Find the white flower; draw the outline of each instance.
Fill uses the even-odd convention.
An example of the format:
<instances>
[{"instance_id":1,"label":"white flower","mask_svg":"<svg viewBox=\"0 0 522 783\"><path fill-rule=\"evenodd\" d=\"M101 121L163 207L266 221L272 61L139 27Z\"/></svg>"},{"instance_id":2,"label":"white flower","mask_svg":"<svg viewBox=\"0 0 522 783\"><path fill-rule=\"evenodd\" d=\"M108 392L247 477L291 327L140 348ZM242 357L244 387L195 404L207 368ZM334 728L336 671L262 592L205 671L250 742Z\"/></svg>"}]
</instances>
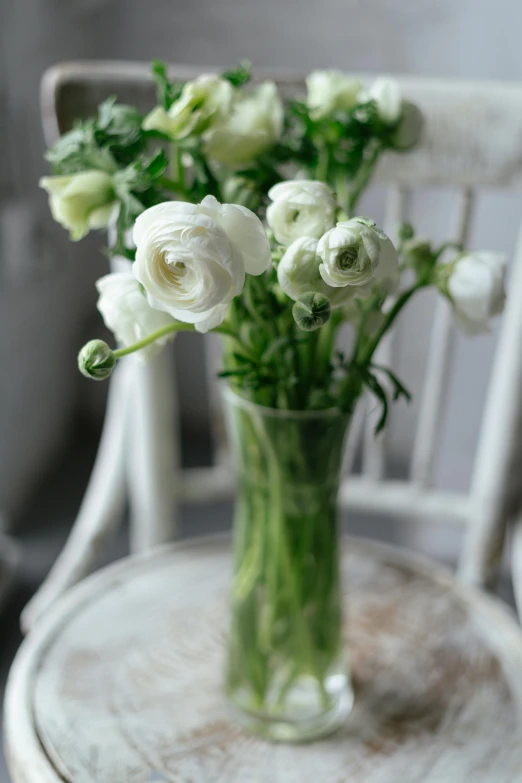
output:
<instances>
[{"instance_id":1,"label":"white flower","mask_svg":"<svg viewBox=\"0 0 522 783\"><path fill-rule=\"evenodd\" d=\"M109 224L115 203L115 194L111 176L105 172L97 170L87 170L82 172L69 175L44 177L40 179L39 185L48 192L50 208L54 219L64 227L70 231L70 238L75 241L81 239L92 229L105 228Z\"/></svg>"},{"instance_id":2,"label":"white flower","mask_svg":"<svg viewBox=\"0 0 522 783\"><path fill-rule=\"evenodd\" d=\"M287 249L278 266L277 272L279 284L286 295L296 301L305 294L311 292L320 293L328 297L332 308L336 308L345 305L347 301L353 297L356 291L353 287L334 288L326 284L320 275L319 268L321 261L317 253L318 240L310 237L301 237L293 242Z\"/></svg>"},{"instance_id":3,"label":"white flower","mask_svg":"<svg viewBox=\"0 0 522 783\"><path fill-rule=\"evenodd\" d=\"M192 134L200 134L207 129L214 123L226 116L230 110L233 94L233 88L229 81L212 74L205 74L185 84L178 100L173 103L167 113L163 107L157 106L145 119L142 126L146 130L159 130L175 140L183 139Z\"/></svg>"},{"instance_id":4,"label":"white flower","mask_svg":"<svg viewBox=\"0 0 522 783\"><path fill-rule=\"evenodd\" d=\"M136 259L133 269L137 278L146 290L152 306L168 313L179 321L193 323L198 331L205 332L223 322L228 304L242 290L246 273L259 275L268 269L271 263L271 254L267 236L261 222L250 210L237 205L221 204L212 196L208 196L198 205L181 202L167 202L151 207L137 218L133 233L136 250Z\"/></svg>"},{"instance_id":5,"label":"white flower","mask_svg":"<svg viewBox=\"0 0 522 783\"><path fill-rule=\"evenodd\" d=\"M475 252L463 256L455 261L448 281L447 288L453 304L457 323L465 333L472 335L488 331L491 318L500 313L503 309L505 298L506 259L504 255L491 252Z\"/></svg>"},{"instance_id":6,"label":"white flower","mask_svg":"<svg viewBox=\"0 0 522 783\"><path fill-rule=\"evenodd\" d=\"M339 223L319 240L317 251L321 261L319 271L323 280L332 287L378 285L386 293L391 293L397 285L399 276L397 251L386 234L377 228L374 222L365 218L357 217L350 220Z\"/></svg>"},{"instance_id":7,"label":"white flower","mask_svg":"<svg viewBox=\"0 0 522 783\"><path fill-rule=\"evenodd\" d=\"M265 82L253 91L236 90L235 97L230 113L219 123L212 126L205 136L206 142L206 154L212 161L236 168L252 162L276 143L281 136L283 124L283 107L276 85L272 82Z\"/></svg>"},{"instance_id":8,"label":"white flower","mask_svg":"<svg viewBox=\"0 0 522 783\"><path fill-rule=\"evenodd\" d=\"M375 80L365 97L376 102L378 114L383 123L390 125L394 125L399 121L402 110L402 98L401 89L398 81L394 79L381 77Z\"/></svg>"},{"instance_id":9,"label":"white flower","mask_svg":"<svg viewBox=\"0 0 522 783\"><path fill-rule=\"evenodd\" d=\"M129 272L110 273L99 279L96 284L99 295L97 305L106 325L124 346L129 346L139 341L165 326L174 323L175 319L166 313L153 308L149 303L146 294L133 273ZM144 358L150 358L159 351L160 347L175 336L174 333L164 336L140 351L138 355Z\"/></svg>"},{"instance_id":10,"label":"white flower","mask_svg":"<svg viewBox=\"0 0 522 783\"><path fill-rule=\"evenodd\" d=\"M306 79L307 93L307 105L313 118L320 119L331 115L338 111L346 111L357 105L361 91L361 83L356 79L345 75L337 70L319 70L311 73Z\"/></svg>"},{"instance_id":11,"label":"white flower","mask_svg":"<svg viewBox=\"0 0 522 783\"><path fill-rule=\"evenodd\" d=\"M295 239L305 236L319 239L323 234L335 225L336 201L332 192L324 183L312 180L293 180L279 183L270 189L268 195L273 203L268 206L266 216L268 224L273 231L276 239L281 245L290 245Z\"/></svg>"}]
</instances>

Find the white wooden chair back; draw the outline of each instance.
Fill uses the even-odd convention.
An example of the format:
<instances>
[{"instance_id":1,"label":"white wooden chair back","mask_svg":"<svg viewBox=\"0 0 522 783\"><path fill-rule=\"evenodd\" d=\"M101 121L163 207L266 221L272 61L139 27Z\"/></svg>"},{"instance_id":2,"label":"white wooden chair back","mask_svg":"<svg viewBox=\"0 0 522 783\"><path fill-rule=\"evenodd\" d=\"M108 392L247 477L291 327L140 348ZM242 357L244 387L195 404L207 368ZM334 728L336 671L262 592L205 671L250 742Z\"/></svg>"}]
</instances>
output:
<instances>
[{"instance_id":1,"label":"white wooden chair back","mask_svg":"<svg viewBox=\"0 0 522 783\"><path fill-rule=\"evenodd\" d=\"M460 573L466 580L483 584L491 578L501 552L507 513L518 496L514 497L512 477L517 459L518 426L522 408L522 309L518 304L522 296L522 254L519 248L516 256L480 436L470 492L466 494L439 490L433 487L434 468L439 448L442 415L451 374L451 359L454 333L449 306L441 300L436 307L411 461L409 480L393 481L384 478L385 437L373 437L373 414L366 416L362 472L343 483L340 503L352 509L418 519L441 520L470 525L462 557ZM449 238L466 242L478 188L520 188L522 183L522 85L399 78L405 96L420 106L427 122L420 147L407 154L387 153L376 171L376 180L389 186L385 226L392 233L407 216L406 207L410 193L418 187L447 185L459 190ZM58 65L45 74L42 87L42 110L46 141L49 145L77 119L93 115L99 102L111 94L145 111L154 105L154 91L147 64L104 62L75 62ZM217 435L216 464L210 468L178 471L177 500L214 500L232 495L234 482ZM264 71L257 78L274 78L286 94L303 93L303 79ZM149 513L147 532L136 535L139 549L165 539L165 533L151 533L154 523ZM173 66L170 72L174 78L188 79L203 69ZM395 334L381 347L381 361L391 354ZM142 435L154 438L154 426L144 415ZM142 493L142 511L146 510L152 491L150 487ZM161 370L150 370L148 384L154 384L154 372L165 373ZM351 447L359 434L355 427Z\"/></svg>"}]
</instances>

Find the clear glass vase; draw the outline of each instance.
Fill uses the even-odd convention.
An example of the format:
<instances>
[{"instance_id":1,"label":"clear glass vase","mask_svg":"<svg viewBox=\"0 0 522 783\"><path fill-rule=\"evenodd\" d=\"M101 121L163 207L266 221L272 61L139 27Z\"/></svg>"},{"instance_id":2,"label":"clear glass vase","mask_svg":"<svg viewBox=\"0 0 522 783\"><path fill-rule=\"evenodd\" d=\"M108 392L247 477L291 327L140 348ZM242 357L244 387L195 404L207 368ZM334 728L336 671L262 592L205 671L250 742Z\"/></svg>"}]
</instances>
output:
<instances>
[{"instance_id":1,"label":"clear glass vase","mask_svg":"<svg viewBox=\"0 0 522 783\"><path fill-rule=\"evenodd\" d=\"M304 412L267 408L248 402L227 388L224 392L230 438L238 475L234 538L234 571L226 675L226 694L236 720L247 729L278 741L307 741L334 731L352 707L353 697L343 645L342 622L342 593L340 581L340 545L337 515L337 499L344 444L350 418L335 410Z\"/></svg>"}]
</instances>

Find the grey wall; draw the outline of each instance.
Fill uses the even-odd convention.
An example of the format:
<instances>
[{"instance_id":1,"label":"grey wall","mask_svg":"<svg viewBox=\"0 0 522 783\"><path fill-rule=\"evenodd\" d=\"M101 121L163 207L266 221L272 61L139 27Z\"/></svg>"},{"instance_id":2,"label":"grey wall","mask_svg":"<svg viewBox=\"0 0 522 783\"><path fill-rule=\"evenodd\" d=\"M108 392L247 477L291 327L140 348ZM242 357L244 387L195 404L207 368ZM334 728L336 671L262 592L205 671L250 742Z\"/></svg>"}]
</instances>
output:
<instances>
[{"instance_id":1,"label":"grey wall","mask_svg":"<svg viewBox=\"0 0 522 783\"><path fill-rule=\"evenodd\" d=\"M306 70L315 67L337 67L350 70L489 79L522 80L519 36L522 8L515 0L430 0L334 0L290 2L271 0L146 0L4 0L0 8L0 106L6 106L0 133L4 153L0 174L1 235L0 250L0 505L14 510L42 464L62 443L72 411L90 390L75 376L74 353L84 337L99 328L93 312L94 296L93 281L105 267L94 239L76 247L68 245L62 231L50 224L44 197L35 186L38 175L44 171L38 111L38 82L44 67L67 58L118 58L148 60L156 56L173 61L207 65L229 65L246 56L259 66ZM494 341L493 334L473 341L459 340L452 399L446 423L438 479L446 487L459 488L467 486ZM471 245L512 251L520 210L519 199L490 193L481 199ZM418 391L431 302L418 301L401 327L412 338L398 359L401 375ZM197 422L204 401L199 374L192 366L200 364L197 345L193 339L177 349L183 359L182 387L186 416ZM445 194L421 194L414 204L418 227L442 237L452 209ZM400 409L391 432L396 463L401 465L411 440L412 418ZM382 212L382 199L375 193L364 206L377 219Z\"/></svg>"}]
</instances>

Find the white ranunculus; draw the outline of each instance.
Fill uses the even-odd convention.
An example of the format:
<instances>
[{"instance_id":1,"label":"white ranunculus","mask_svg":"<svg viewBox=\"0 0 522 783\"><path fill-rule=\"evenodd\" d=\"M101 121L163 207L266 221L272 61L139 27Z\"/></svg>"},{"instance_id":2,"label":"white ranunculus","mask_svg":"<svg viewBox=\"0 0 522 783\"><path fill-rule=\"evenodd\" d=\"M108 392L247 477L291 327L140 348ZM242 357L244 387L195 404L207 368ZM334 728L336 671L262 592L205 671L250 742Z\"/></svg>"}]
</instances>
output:
<instances>
[{"instance_id":1,"label":"white ranunculus","mask_svg":"<svg viewBox=\"0 0 522 783\"><path fill-rule=\"evenodd\" d=\"M296 301L305 294L311 292L320 293L328 297L332 308L337 308L345 305L347 301L353 297L356 289L352 287L334 288L326 284L320 275L319 268L321 261L317 253L318 240L310 237L301 237L293 242L286 250L278 266L277 272L279 285L287 296Z\"/></svg>"},{"instance_id":2,"label":"white ranunculus","mask_svg":"<svg viewBox=\"0 0 522 783\"><path fill-rule=\"evenodd\" d=\"M321 261L319 271L322 278L327 284L333 287L378 285L385 293L391 293L398 284L399 274L397 250L385 233L378 229L373 221L359 216L339 223L319 240L318 251Z\"/></svg>"},{"instance_id":3,"label":"white ranunculus","mask_svg":"<svg viewBox=\"0 0 522 783\"><path fill-rule=\"evenodd\" d=\"M307 93L307 103L311 116L315 119L321 119L334 114L339 111L346 111L357 105L361 91L361 83L355 78L348 76L337 70L319 70L311 73L306 79Z\"/></svg>"},{"instance_id":4,"label":"white ranunculus","mask_svg":"<svg viewBox=\"0 0 522 783\"><path fill-rule=\"evenodd\" d=\"M447 288L453 304L456 320L465 333L472 335L488 331L491 318L500 313L503 309L505 298L506 259L504 255L491 252L475 252L463 256L454 262L452 271L447 284Z\"/></svg>"},{"instance_id":5,"label":"white ranunculus","mask_svg":"<svg viewBox=\"0 0 522 783\"><path fill-rule=\"evenodd\" d=\"M229 81L212 74L205 74L185 84L178 100L174 102L168 111L159 106L150 112L143 122L143 129L148 130L158 130L176 140L185 138L192 134L200 134L227 115L230 110L234 90Z\"/></svg>"},{"instance_id":6,"label":"white ranunculus","mask_svg":"<svg viewBox=\"0 0 522 783\"><path fill-rule=\"evenodd\" d=\"M175 322L175 318L166 313L151 307L146 294L133 273L129 272L110 273L99 279L96 284L99 295L97 306L107 326L124 346L129 346L143 339L152 333ZM174 332L158 340L140 351L138 355L144 358L150 358L157 353L164 344L175 336Z\"/></svg>"},{"instance_id":7,"label":"white ranunculus","mask_svg":"<svg viewBox=\"0 0 522 783\"><path fill-rule=\"evenodd\" d=\"M295 240L304 236L318 239L327 231L335 225L335 220L337 204L334 196L330 189L322 182L311 180L293 180L279 183L269 190L268 195L272 202L267 209L266 217L268 224L273 231L276 239L281 245L289 245Z\"/></svg>"},{"instance_id":8,"label":"white ranunculus","mask_svg":"<svg viewBox=\"0 0 522 783\"><path fill-rule=\"evenodd\" d=\"M382 122L388 125L394 125L400 120L402 109L402 97L400 85L396 79L382 77L375 80L368 90L366 97L376 102L378 114Z\"/></svg>"},{"instance_id":9,"label":"white ranunculus","mask_svg":"<svg viewBox=\"0 0 522 783\"><path fill-rule=\"evenodd\" d=\"M50 208L54 219L64 227L70 231L70 238L74 241L81 239L92 229L104 228L108 226L115 204L115 194L112 178L108 173L97 170L87 170L76 174L57 176L50 176L41 178L39 184L49 195Z\"/></svg>"},{"instance_id":10,"label":"white ranunculus","mask_svg":"<svg viewBox=\"0 0 522 783\"><path fill-rule=\"evenodd\" d=\"M135 275L146 290L151 305L170 314L179 321L193 323L198 331L205 332L223 322L228 304L242 290L246 273L258 275L267 270L271 263L271 254L267 236L260 220L249 210L238 205L220 204L213 196L208 196L198 205L181 202L167 202L151 207L137 218L133 233L136 248Z\"/></svg>"},{"instance_id":11,"label":"white ranunculus","mask_svg":"<svg viewBox=\"0 0 522 783\"><path fill-rule=\"evenodd\" d=\"M277 87L273 82L265 82L252 91L237 90L234 99L230 113L208 131L205 136L205 150L208 157L218 163L235 168L254 162L258 157L272 147L280 138L283 126L283 108Z\"/></svg>"}]
</instances>

